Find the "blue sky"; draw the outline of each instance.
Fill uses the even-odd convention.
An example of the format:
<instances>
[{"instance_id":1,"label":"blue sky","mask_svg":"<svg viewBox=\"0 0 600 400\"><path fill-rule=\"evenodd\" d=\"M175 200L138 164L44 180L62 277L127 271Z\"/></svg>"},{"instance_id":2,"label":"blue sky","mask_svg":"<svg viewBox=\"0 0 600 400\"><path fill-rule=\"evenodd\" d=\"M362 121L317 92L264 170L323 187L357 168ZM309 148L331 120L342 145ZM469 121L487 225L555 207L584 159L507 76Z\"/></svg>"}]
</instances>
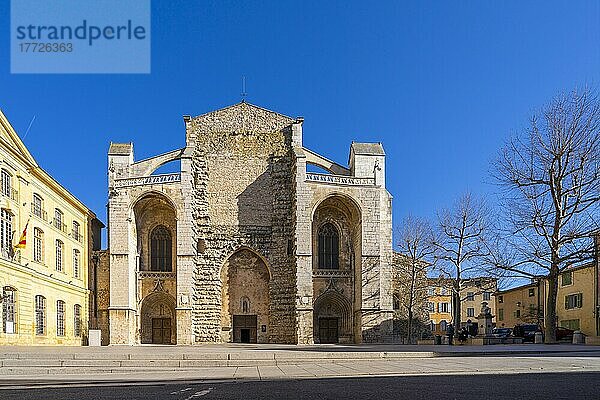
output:
<instances>
[{"instance_id":1,"label":"blue sky","mask_svg":"<svg viewBox=\"0 0 600 400\"><path fill-rule=\"evenodd\" d=\"M397 225L408 213L430 217L466 190L482 194L495 192L487 171L502 142L513 132L524 127L531 113L558 92L587 84L598 86L600 71L600 3L589 1L425 2L219 1L152 1L152 73L147 75L10 75L9 50L9 2L0 1L0 49L0 106L22 138L33 116L37 118L24 141L42 166L106 221L105 205L107 201L106 154L110 141L134 141L137 160L184 145L183 114L197 115L240 101L241 77L246 76L249 102L292 116L305 116L304 145L345 165L351 141L382 141L387 153L387 185L394 198L394 218Z\"/></svg>"}]
</instances>

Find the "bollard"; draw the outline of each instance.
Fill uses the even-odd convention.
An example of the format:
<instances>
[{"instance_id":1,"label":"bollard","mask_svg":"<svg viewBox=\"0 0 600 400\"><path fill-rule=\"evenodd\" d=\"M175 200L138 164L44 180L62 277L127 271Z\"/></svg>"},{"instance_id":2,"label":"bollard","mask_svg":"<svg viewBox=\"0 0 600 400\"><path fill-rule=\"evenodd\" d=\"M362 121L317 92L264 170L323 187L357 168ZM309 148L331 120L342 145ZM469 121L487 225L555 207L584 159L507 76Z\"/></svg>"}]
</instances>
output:
<instances>
[{"instance_id":1,"label":"bollard","mask_svg":"<svg viewBox=\"0 0 600 400\"><path fill-rule=\"evenodd\" d=\"M535 344L543 344L543 333L541 332L535 332L534 341Z\"/></svg>"},{"instance_id":2,"label":"bollard","mask_svg":"<svg viewBox=\"0 0 600 400\"><path fill-rule=\"evenodd\" d=\"M580 331L578 330L573 333L572 343L575 344L583 344L585 343L585 339L584 334Z\"/></svg>"}]
</instances>

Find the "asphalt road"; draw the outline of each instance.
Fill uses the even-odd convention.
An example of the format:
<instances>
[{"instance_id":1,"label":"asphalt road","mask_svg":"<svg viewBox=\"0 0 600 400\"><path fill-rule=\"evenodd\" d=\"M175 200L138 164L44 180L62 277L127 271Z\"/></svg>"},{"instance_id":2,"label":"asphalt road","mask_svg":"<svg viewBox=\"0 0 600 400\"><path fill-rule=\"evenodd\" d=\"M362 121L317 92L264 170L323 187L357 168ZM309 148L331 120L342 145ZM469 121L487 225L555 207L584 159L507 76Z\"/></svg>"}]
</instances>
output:
<instances>
[{"instance_id":1,"label":"asphalt road","mask_svg":"<svg viewBox=\"0 0 600 400\"><path fill-rule=\"evenodd\" d=\"M268 399L286 400L291 399L372 399L376 400L389 399L429 400L434 399L452 400L487 399L533 400L538 399L578 399L595 400L600 399L600 373L566 373L560 374L543 373L539 374L489 375L418 376L371 378L353 378L267 381L232 381L125 386L108 386L24 389L20 390L0 390L0 400L33 400L52 399L69 400L73 399L106 400L124 399L157 400Z\"/></svg>"}]
</instances>

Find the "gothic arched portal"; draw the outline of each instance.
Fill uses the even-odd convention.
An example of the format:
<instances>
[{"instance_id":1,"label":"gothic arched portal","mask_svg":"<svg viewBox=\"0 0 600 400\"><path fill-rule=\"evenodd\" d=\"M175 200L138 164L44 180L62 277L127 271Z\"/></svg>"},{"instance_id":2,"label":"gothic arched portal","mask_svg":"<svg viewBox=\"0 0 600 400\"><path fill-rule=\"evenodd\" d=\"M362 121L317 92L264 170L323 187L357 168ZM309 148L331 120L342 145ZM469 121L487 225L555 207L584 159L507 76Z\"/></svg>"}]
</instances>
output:
<instances>
[{"instance_id":1,"label":"gothic arched portal","mask_svg":"<svg viewBox=\"0 0 600 400\"><path fill-rule=\"evenodd\" d=\"M264 260L255 252L246 248L237 251L228 258L221 271L222 289L222 310L221 314L222 334L222 340L227 342L250 343L268 343L269 307L270 302L269 289L270 273Z\"/></svg>"},{"instance_id":2,"label":"gothic arched portal","mask_svg":"<svg viewBox=\"0 0 600 400\"><path fill-rule=\"evenodd\" d=\"M167 293L161 292L154 292L145 297L142 302L141 311L141 335L140 340L142 344L177 344L176 331L175 299Z\"/></svg>"}]
</instances>

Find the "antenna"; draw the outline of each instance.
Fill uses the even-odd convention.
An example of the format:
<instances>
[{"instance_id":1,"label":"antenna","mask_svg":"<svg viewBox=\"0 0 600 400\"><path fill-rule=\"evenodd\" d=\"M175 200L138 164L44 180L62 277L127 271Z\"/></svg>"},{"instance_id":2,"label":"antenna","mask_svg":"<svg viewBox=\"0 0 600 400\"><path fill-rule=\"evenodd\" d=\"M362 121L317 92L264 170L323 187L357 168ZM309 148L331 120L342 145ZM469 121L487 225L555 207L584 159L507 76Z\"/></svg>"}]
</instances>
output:
<instances>
[{"instance_id":1,"label":"antenna","mask_svg":"<svg viewBox=\"0 0 600 400\"><path fill-rule=\"evenodd\" d=\"M245 102L245 99L247 95L246 88L246 79L244 75L242 78L242 93L241 91L242 102Z\"/></svg>"},{"instance_id":2,"label":"antenna","mask_svg":"<svg viewBox=\"0 0 600 400\"><path fill-rule=\"evenodd\" d=\"M36 117L36 115L34 115L31 120L25 133L22 140L24 140L28 134Z\"/></svg>"}]
</instances>

